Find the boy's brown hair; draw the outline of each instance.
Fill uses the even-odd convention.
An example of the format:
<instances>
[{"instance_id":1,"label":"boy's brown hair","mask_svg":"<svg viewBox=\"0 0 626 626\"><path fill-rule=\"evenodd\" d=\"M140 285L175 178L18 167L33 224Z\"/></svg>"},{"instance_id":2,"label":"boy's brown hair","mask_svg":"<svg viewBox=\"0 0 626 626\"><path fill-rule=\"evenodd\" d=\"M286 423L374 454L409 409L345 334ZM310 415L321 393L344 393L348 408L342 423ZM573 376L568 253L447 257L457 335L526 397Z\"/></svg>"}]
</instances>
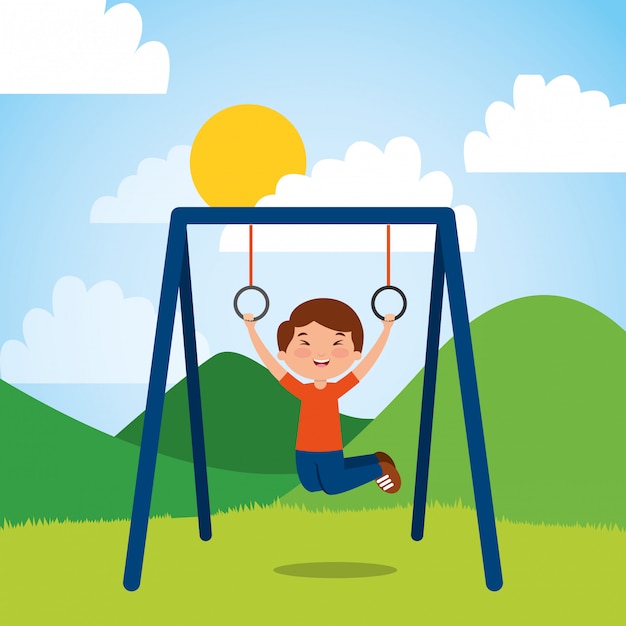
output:
<instances>
[{"instance_id":1,"label":"boy's brown hair","mask_svg":"<svg viewBox=\"0 0 626 626\"><path fill-rule=\"evenodd\" d=\"M363 327L357 314L350 306L338 300L326 298L319 298L304 302L295 308L291 314L289 320L281 323L278 328L277 335L278 346L280 351L285 351L293 338L295 328L305 326L314 321L327 328L342 332L351 332L355 351L361 352L363 344Z\"/></svg>"}]
</instances>

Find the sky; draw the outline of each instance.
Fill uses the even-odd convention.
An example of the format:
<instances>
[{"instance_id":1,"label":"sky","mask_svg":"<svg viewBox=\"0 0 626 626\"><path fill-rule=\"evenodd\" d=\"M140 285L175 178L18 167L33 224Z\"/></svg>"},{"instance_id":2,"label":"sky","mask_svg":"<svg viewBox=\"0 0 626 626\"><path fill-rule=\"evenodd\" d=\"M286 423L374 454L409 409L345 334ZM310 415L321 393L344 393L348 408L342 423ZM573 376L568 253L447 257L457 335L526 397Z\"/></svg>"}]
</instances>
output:
<instances>
[{"instance_id":1,"label":"sky","mask_svg":"<svg viewBox=\"0 0 626 626\"><path fill-rule=\"evenodd\" d=\"M398 1L230 2L137 0L130 4L92 0L0 1L0 259L0 378L76 418L113 435L144 408L170 212L176 206L203 206L189 174L189 149L203 124L222 109L241 104L260 104L282 113L298 130L306 150L306 174L284 178L274 193L259 202L264 206L392 204L454 207L459 221L463 268L470 319L515 298L541 294L561 295L589 304L626 329L626 306L620 290L626 257L624 245L626 181L626 6L621 2ZM338 297L353 306L364 322L366 351L381 330L369 304L372 292L386 281L384 244L355 231L342 238L348 244L277 252L259 229L254 279L271 297L270 313L256 325L263 340L273 350L276 328L299 302L316 297ZM396 227L392 245L392 282L407 292L407 314L395 323L385 352L365 381L341 400L342 413L374 418L423 366L432 256L426 243L418 252ZM189 230L196 325L201 358L229 350L256 358L243 324L232 309L233 295L247 283L248 256L231 227L199 226ZM169 384L183 374L178 331ZM442 341L452 336L446 317Z\"/></svg>"}]
</instances>

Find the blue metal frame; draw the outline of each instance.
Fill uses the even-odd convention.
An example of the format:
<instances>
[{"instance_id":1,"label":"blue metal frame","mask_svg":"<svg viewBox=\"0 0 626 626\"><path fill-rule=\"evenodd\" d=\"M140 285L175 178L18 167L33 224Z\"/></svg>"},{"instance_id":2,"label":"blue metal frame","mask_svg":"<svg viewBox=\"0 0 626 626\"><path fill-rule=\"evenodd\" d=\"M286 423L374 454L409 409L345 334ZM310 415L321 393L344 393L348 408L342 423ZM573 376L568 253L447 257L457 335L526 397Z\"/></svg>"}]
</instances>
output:
<instances>
[{"instance_id":1,"label":"blue metal frame","mask_svg":"<svg viewBox=\"0 0 626 626\"><path fill-rule=\"evenodd\" d=\"M140 586L155 471L177 299L180 295L181 305L200 538L206 541L211 538L210 511L194 322L187 234L187 225L268 224L433 224L437 226L434 258L422 404L421 412L411 537L417 541L423 538L440 331L445 281L447 285L461 391L486 585L492 592L500 589L503 583L471 337L455 215L451 208L400 208L325 208L177 208L172 213L169 231L146 408L124 575L124 587L131 592Z\"/></svg>"}]
</instances>

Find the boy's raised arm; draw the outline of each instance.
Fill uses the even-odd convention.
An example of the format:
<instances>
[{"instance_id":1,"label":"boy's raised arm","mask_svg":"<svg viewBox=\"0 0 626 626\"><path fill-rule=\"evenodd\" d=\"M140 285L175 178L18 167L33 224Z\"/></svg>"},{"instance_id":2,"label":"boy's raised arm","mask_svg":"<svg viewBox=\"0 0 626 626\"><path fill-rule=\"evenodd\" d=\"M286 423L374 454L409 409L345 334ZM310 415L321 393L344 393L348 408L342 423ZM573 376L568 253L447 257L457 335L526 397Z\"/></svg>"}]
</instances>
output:
<instances>
[{"instance_id":1,"label":"boy's raised arm","mask_svg":"<svg viewBox=\"0 0 626 626\"><path fill-rule=\"evenodd\" d=\"M279 381L284 377L287 372L272 355L262 341L255 328L256 321L253 318L252 314L246 313L243 318L247 328L253 345L257 353L264 364L273 376Z\"/></svg>"},{"instance_id":2,"label":"boy's raised arm","mask_svg":"<svg viewBox=\"0 0 626 626\"><path fill-rule=\"evenodd\" d=\"M383 329L379 337L376 342L367 354L357 366L353 370L354 375L360 380L368 373L382 352L388 338L396 316L392 314L388 314L384 316L383 325Z\"/></svg>"}]
</instances>

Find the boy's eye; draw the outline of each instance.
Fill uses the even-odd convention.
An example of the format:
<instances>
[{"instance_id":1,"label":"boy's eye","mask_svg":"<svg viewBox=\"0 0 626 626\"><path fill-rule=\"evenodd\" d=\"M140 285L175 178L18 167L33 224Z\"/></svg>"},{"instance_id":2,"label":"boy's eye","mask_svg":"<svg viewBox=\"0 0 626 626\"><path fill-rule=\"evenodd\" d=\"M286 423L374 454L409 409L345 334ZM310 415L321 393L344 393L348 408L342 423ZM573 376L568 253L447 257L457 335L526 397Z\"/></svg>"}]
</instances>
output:
<instances>
[{"instance_id":1,"label":"boy's eye","mask_svg":"<svg viewBox=\"0 0 626 626\"><path fill-rule=\"evenodd\" d=\"M333 346L343 345L343 344L342 340L339 340L335 342L334 341Z\"/></svg>"},{"instance_id":2,"label":"boy's eye","mask_svg":"<svg viewBox=\"0 0 626 626\"><path fill-rule=\"evenodd\" d=\"M300 345L310 346L309 342L305 341L306 340L301 340Z\"/></svg>"}]
</instances>

